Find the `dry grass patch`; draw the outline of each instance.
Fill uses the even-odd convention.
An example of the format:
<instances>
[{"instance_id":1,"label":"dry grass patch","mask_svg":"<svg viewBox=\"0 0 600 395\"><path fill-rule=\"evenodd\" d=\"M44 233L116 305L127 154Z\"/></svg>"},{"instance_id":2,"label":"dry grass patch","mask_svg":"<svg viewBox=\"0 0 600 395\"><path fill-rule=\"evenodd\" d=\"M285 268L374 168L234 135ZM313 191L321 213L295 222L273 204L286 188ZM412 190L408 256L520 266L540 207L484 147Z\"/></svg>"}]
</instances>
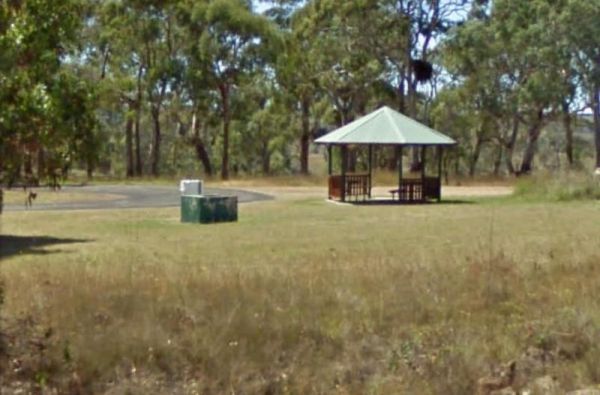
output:
<instances>
[{"instance_id":1,"label":"dry grass patch","mask_svg":"<svg viewBox=\"0 0 600 395\"><path fill-rule=\"evenodd\" d=\"M51 191L51 190L40 188L30 189L38 194L32 204L47 204L70 203L76 203L92 201L98 201L115 200L122 197L118 195L80 192L75 192L64 190ZM15 189L11 190L4 190L4 204L11 205L25 205L29 191L25 192L21 189Z\"/></svg>"},{"instance_id":2,"label":"dry grass patch","mask_svg":"<svg viewBox=\"0 0 600 395\"><path fill-rule=\"evenodd\" d=\"M583 352L549 367L555 374L570 377L569 386L600 381L600 371L592 361L599 356L597 327L600 323L597 236L600 232L600 205L593 203L543 204L458 204L394 207L365 207L341 206L311 199L266 202L240 206L240 223L206 226L181 225L177 209L106 211L8 213L2 217L2 234L27 236L44 235L68 239L86 239L86 243L48 246L45 253L4 255L1 270L7 288L3 317L12 322L30 316L42 332L52 327L45 364L35 365L46 386L78 385L94 393L109 390L119 394L135 388L148 392L342 394L433 393L472 393L476 381L494 365L512 358L529 345L542 345L558 333L573 333L585 346Z\"/></svg>"}]
</instances>

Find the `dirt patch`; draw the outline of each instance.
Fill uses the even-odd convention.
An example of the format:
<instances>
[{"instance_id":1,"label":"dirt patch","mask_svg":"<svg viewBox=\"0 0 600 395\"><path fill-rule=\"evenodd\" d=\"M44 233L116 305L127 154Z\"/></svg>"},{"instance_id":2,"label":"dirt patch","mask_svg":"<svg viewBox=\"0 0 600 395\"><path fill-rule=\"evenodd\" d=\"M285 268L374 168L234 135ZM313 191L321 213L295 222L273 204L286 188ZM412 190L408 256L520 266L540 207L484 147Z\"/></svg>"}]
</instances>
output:
<instances>
[{"instance_id":1,"label":"dirt patch","mask_svg":"<svg viewBox=\"0 0 600 395\"><path fill-rule=\"evenodd\" d=\"M251 190L273 196L278 200L293 200L311 198L327 197L327 189L325 186L321 187L291 187L287 186L283 187L270 186L268 187L252 187ZM488 197L507 196L513 193L513 188L509 186L442 186L442 197ZM392 186L378 186L373 188L372 193L374 197L390 197L390 190L395 188Z\"/></svg>"},{"instance_id":2,"label":"dirt patch","mask_svg":"<svg viewBox=\"0 0 600 395\"><path fill-rule=\"evenodd\" d=\"M507 196L513 194L514 188L510 186L442 186L442 195L445 196L476 197L486 197Z\"/></svg>"}]
</instances>

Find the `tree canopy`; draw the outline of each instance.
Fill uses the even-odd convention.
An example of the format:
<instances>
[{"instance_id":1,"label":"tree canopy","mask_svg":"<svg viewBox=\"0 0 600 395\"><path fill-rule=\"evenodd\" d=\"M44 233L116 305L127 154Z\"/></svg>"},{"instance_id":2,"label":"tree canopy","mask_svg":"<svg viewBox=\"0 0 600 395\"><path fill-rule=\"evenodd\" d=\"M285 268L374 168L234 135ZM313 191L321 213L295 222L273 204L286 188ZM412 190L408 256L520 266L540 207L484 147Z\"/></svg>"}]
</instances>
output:
<instances>
[{"instance_id":1,"label":"tree canopy","mask_svg":"<svg viewBox=\"0 0 600 395\"><path fill-rule=\"evenodd\" d=\"M167 174L218 173L224 179L237 174L309 173L311 140L385 104L453 136L460 145L447 153L445 163L458 173L526 174L539 167L600 167L600 36L596 22L600 16L600 0L465 1L459 0L262 1L230 0L119 0L97 1L69 0L1 0L0 5L0 185L17 184L56 183L72 169L130 177ZM394 166L398 153L383 150L378 154L380 166Z\"/></svg>"}]
</instances>

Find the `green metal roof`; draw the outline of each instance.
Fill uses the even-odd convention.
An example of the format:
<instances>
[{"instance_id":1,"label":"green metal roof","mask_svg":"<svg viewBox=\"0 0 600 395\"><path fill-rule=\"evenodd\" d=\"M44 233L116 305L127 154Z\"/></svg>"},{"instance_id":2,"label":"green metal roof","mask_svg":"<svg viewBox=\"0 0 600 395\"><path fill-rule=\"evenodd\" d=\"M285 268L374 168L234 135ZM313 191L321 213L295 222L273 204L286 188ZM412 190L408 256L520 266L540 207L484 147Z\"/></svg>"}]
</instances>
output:
<instances>
[{"instance_id":1,"label":"green metal roof","mask_svg":"<svg viewBox=\"0 0 600 395\"><path fill-rule=\"evenodd\" d=\"M385 106L319 138L315 142L319 144L375 144L398 145L451 145L456 144L455 140L408 117L388 107Z\"/></svg>"}]
</instances>

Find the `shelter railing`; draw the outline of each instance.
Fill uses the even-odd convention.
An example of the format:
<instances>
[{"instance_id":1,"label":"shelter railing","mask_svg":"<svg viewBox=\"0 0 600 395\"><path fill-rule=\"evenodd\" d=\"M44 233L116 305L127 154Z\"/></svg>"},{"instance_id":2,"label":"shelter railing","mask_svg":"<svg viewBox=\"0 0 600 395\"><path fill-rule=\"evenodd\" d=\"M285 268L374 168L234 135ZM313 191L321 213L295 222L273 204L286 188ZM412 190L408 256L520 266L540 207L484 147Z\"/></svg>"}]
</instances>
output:
<instances>
[{"instance_id":1,"label":"shelter railing","mask_svg":"<svg viewBox=\"0 0 600 395\"><path fill-rule=\"evenodd\" d=\"M438 177L427 177L423 179L418 178L412 179L403 179L401 183L400 187L397 191L399 201L404 202L421 202L430 199L435 199L439 200L441 196L441 179Z\"/></svg>"},{"instance_id":2,"label":"shelter railing","mask_svg":"<svg viewBox=\"0 0 600 395\"><path fill-rule=\"evenodd\" d=\"M339 175L333 175L329 176L329 198L344 200L351 198L357 199L362 198L363 200L370 196L370 178L369 174L346 174L345 176Z\"/></svg>"}]
</instances>

